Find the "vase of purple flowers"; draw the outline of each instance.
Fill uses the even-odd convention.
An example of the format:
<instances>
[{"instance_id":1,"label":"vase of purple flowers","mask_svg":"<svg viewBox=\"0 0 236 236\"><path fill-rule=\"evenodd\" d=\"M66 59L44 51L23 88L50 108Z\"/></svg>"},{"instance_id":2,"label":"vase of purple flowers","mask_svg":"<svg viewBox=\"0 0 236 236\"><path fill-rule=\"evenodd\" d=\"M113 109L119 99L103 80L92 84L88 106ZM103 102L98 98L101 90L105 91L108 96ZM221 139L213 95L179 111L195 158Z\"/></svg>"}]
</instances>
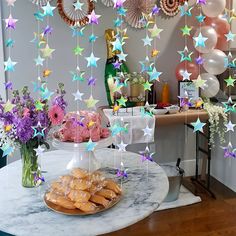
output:
<instances>
[{"instance_id":1,"label":"vase of purple flowers","mask_svg":"<svg viewBox=\"0 0 236 236\"><path fill-rule=\"evenodd\" d=\"M40 87L38 85L39 96L38 100L32 97L27 86L23 87L21 93L17 90L12 91L13 96L12 100L0 104L0 121L2 122L1 129L1 134L0 147L3 151L3 155L11 155L17 146L21 150L22 168L22 185L25 187L34 187L44 182L40 167L38 163L38 158L41 157L45 148L50 149L47 140L49 132L53 126L60 125L63 121L67 104L64 99L65 92L64 88L64 84L60 83L56 92L50 92L43 82ZM53 98L51 103L50 100L54 93L57 94Z\"/></svg>"}]
</instances>

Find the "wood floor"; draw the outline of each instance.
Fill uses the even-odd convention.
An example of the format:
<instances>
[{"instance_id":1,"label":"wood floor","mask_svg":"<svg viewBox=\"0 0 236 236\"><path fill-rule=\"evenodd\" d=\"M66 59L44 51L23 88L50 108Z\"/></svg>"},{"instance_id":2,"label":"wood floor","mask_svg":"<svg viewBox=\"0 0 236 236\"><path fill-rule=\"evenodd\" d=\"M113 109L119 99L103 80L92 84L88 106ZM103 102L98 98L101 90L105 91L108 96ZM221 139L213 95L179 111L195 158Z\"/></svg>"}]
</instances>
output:
<instances>
[{"instance_id":1,"label":"wood floor","mask_svg":"<svg viewBox=\"0 0 236 236\"><path fill-rule=\"evenodd\" d=\"M212 179L212 189L216 196L216 199L211 198L199 185L193 184L189 178L184 179L184 185L195 194L199 195L202 199L201 203L185 207L168 210L154 213L150 216L142 221L122 230L105 235L107 236L157 236L236 236L236 194L214 179Z\"/></svg>"}]
</instances>

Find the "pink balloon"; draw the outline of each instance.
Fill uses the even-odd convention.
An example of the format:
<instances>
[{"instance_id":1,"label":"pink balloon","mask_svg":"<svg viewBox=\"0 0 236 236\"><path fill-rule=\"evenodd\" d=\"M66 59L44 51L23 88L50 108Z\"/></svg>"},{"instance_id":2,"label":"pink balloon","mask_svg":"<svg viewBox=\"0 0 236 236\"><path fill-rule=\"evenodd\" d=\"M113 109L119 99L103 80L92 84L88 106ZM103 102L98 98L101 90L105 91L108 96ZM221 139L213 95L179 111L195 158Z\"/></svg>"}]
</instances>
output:
<instances>
[{"instance_id":1,"label":"pink balloon","mask_svg":"<svg viewBox=\"0 0 236 236\"><path fill-rule=\"evenodd\" d=\"M230 29L230 24L226 21L228 20L224 19L220 16L218 17L212 18L206 17L205 22L206 25L209 26L213 27L217 33L219 37L220 36L221 36L225 34L229 33Z\"/></svg>"},{"instance_id":2,"label":"pink balloon","mask_svg":"<svg viewBox=\"0 0 236 236\"><path fill-rule=\"evenodd\" d=\"M188 73L191 73L190 79L193 80L197 79L197 78L199 74L199 67L194 63L186 61L185 61L181 62L181 63L177 65L176 69L175 73L176 71L176 78L178 81L182 81L183 79L182 73L183 73L186 69Z\"/></svg>"},{"instance_id":3,"label":"pink balloon","mask_svg":"<svg viewBox=\"0 0 236 236\"><path fill-rule=\"evenodd\" d=\"M227 40L225 36L225 34L228 34L230 30L230 25L227 21L226 19L222 18L221 14L220 16L214 18L206 17L205 21L205 25L210 26L214 28L218 35L218 39L217 44L215 48L223 51L227 50L229 46Z\"/></svg>"}]
</instances>

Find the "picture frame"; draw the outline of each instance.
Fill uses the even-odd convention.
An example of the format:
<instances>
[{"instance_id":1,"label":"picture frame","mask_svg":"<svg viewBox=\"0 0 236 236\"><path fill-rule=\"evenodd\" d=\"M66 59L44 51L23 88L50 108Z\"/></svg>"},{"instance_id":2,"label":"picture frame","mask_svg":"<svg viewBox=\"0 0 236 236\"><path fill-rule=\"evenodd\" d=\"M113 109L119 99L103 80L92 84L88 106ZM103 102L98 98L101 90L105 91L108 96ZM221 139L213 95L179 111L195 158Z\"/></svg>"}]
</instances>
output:
<instances>
[{"instance_id":1,"label":"picture frame","mask_svg":"<svg viewBox=\"0 0 236 236\"><path fill-rule=\"evenodd\" d=\"M186 96L186 92L187 92L189 99L198 99L200 96L200 89L196 87L192 81L179 81L178 86L178 96L182 98Z\"/></svg>"},{"instance_id":2,"label":"picture frame","mask_svg":"<svg viewBox=\"0 0 236 236\"><path fill-rule=\"evenodd\" d=\"M232 20L231 25L231 30L233 34L236 34L236 24L235 20ZM230 45L228 46L230 46L230 50L231 50L235 51L236 49L236 40L232 41L230 41ZM236 1L229 1L228 5L229 5L230 8L227 9L236 9Z\"/></svg>"}]
</instances>

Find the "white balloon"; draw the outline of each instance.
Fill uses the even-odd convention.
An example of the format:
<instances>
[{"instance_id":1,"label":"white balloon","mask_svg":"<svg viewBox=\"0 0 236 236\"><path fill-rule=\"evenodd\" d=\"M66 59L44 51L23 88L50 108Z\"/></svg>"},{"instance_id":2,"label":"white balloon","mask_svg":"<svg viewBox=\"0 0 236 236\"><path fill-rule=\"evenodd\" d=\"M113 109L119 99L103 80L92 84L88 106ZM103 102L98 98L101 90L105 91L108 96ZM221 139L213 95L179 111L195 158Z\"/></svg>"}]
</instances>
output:
<instances>
[{"instance_id":1,"label":"white balloon","mask_svg":"<svg viewBox=\"0 0 236 236\"><path fill-rule=\"evenodd\" d=\"M195 33L194 37L198 37L201 32L202 36L207 38L207 40L205 42L205 47L196 47L196 50L200 52L201 53L208 53L213 49L214 49L217 43L218 37L216 32L215 29L209 26L204 26L202 27L197 29L196 33Z\"/></svg>"},{"instance_id":2,"label":"white balloon","mask_svg":"<svg viewBox=\"0 0 236 236\"><path fill-rule=\"evenodd\" d=\"M212 50L208 53L207 54L203 54L203 56L202 56L204 60L203 66L206 71L211 74L216 75L221 74L227 69L225 66L225 58L227 57L225 53L222 51L217 49L213 49L215 50Z\"/></svg>"},{"instance_id":3,"label":"white balloon","mask_svg":"<svg viewBox=\"0 0 236 236\"><path fill-rule=\"evenodd\" d=\"M202 10L205 15L209 17L216 17L221 14L224 10L226 6L226 0L207 0L206 3L207 4L202 4Z\"/></svg>"},{"instance_id":4,"label":"white balloon","mask_svg":"<svg viewBox=\"0 0 236 236\"><path fill-rule=\"evenodd\" d=\"M212 75L208 73L204 73L198 76L201 78L201 79L206 81L204 86L201 89L201 95L205 97L210 98L216 96L220 89L220 84L216 76Z\"/></svg>"}]
</instances>

